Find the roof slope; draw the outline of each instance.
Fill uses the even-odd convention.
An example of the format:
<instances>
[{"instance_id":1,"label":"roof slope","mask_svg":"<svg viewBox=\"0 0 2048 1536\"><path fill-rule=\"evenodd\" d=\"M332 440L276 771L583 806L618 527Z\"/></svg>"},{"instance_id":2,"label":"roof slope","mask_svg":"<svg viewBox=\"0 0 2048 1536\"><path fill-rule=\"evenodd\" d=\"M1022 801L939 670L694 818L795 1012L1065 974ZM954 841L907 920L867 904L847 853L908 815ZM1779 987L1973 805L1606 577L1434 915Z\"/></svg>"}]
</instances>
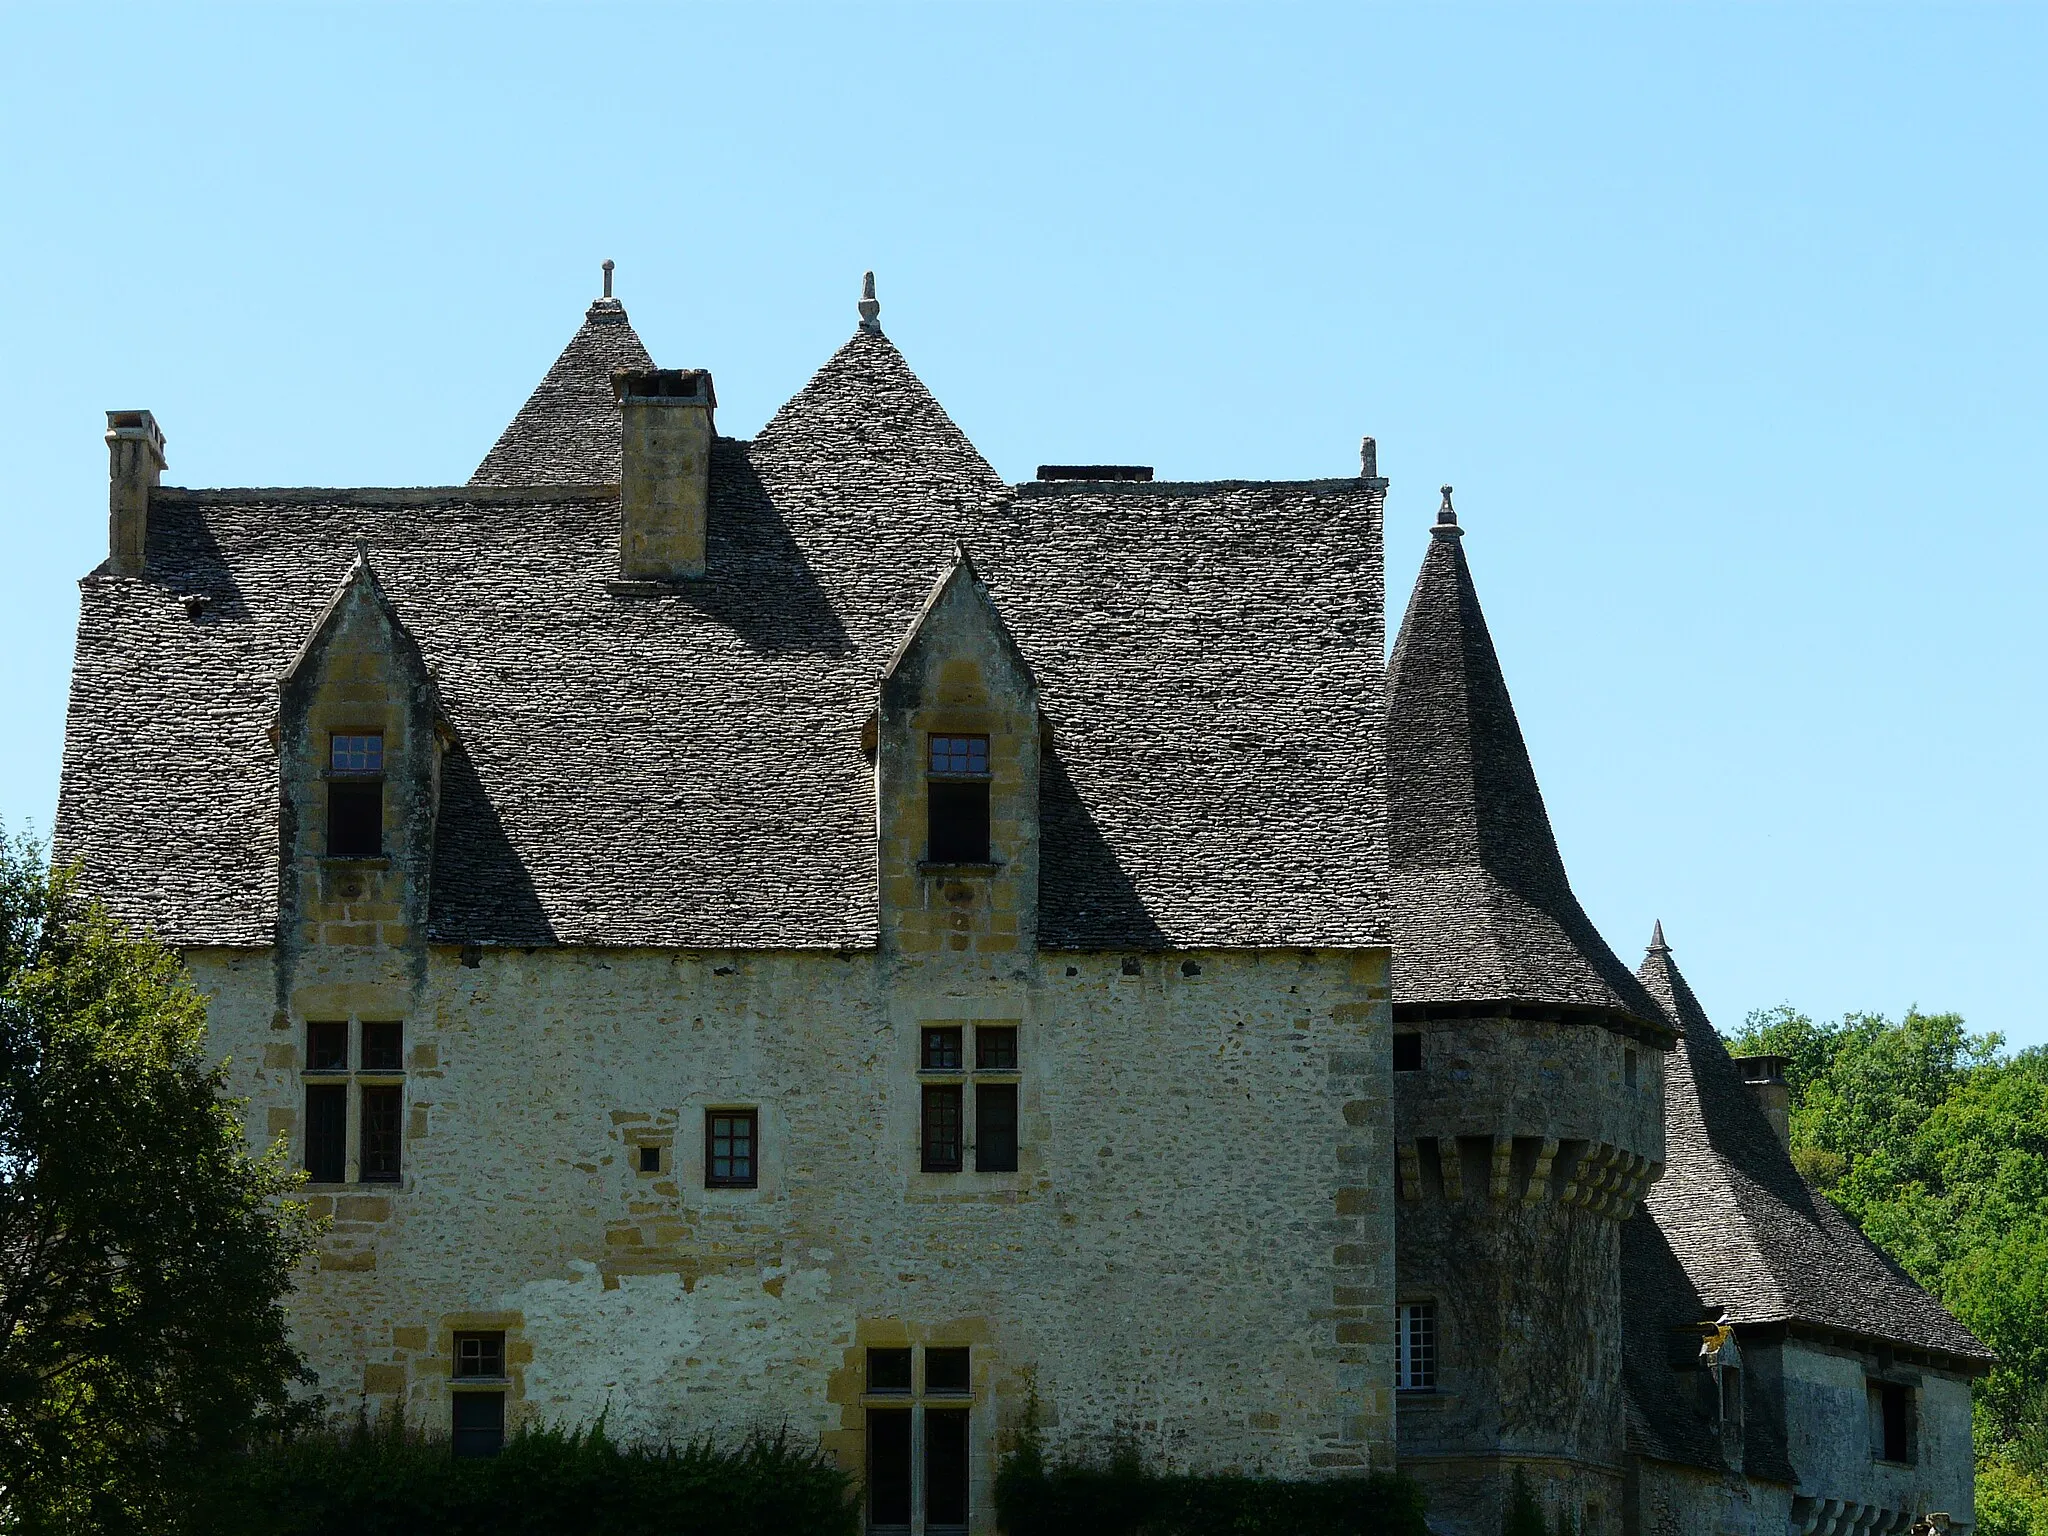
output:
<instances>
[{"instance_id":1,"label":"roof slope","mask_svg":"<svg viewBox=\"0 0 2048 1536\"><path fill-rule=\"evenodd\" d=\"M583 323L471 477L471 485L616 484L620 477L620 417L610 378L615 367L651 368L653 363L617 299L606 297L592 302Z\"/></svg>"},{"instance_id":2,"label":"roof slope","mask_svg":"<svg viewBox=\"0 0 2048 1536\"><path fill-rule=\"evenodd\" d=\"M1991 1352L1801 1178L1660 937L1641 966L1641 979L1681 1030L1681 1046L1666 1063L1666 1172L1645 1196L1643 1209L1658 1228L1704 1304L1739 1324L1798 1322L1934 1352L1969 1362L1990 1362Z\"/></svg>"},{"instance_id":3,"label":"roof slope","mask_svg":"<svg viewBox=\"0 0 2048 1536\"><path fill-rule=\"evenodd\" d=\"M1468 566L1447 490L1396 645L1388 675L1389 859L1395 941L1394 997L1400 1005L1509 1002L1584 1007L1625 1015L1661 1032L1664 1016L1593 927L1571 890Z\"/></svg>"},{"instance_id":4,"label":"roof slope","mask_svg":"<svg viewBox=\"0 0 2048 1536\"><path fill-rule=\"evenodd\" d=\"M876 940L873 778L860 743L881 670L962 539L1037 677L1053 738L1042 787L1041 943L1057 946L1383 943L1380 482L1006 488L880 335L850 341L752 444L720 439L713 451L707 578L672 596L615 598L619 508L609 489L159 493L150 518L150 581L86 578L56 838L118 914L184 944L268 944L277 908L276 769L268 739L281 674L364 540L387 593L433 669L457 742L444 769L430 930L439 941L842 948ZM177 595L213 594L196 621Z\"/></svg>"}]
</instances>

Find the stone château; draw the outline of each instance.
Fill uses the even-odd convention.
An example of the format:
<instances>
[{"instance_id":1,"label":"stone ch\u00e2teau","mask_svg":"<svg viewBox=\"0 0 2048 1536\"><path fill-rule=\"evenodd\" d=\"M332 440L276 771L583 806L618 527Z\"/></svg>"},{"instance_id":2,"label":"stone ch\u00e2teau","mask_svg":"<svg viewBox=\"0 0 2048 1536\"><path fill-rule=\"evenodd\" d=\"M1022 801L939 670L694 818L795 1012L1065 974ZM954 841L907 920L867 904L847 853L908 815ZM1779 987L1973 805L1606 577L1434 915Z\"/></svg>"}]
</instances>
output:
<instances>
[{"instance_id":1,"label":"stone ch\u00e2teau","mask_svg":"<svg viewBox=\"0 0 2048 1536\"><path fill-rule=\"evenodd\" d=\"M1053 1451L1090 1455L1119 1440L1170 1466L1329 1477L1400 1468L1426 1484L1441 1532L1493 1536L1516 1476L1584 1533L1877 1533L1971 1511L1970 1384L1989 1354L1801 1180L1787 1156L1777 1063L1731 1060L1657 936L1639 973L1620 964L1573 897L1482 613L1449 491L1389 663L1379 474L1369 438L1357 473L1288 482L1163 482L1132 466L1053 467L1006 484L923 387L882 331L871 284L854 335L751 441L719 436L711 374L655 367L609 287L467 485L424 489L183 489L161 484L166 443L149 411L110 412L111 553L84 581L56 843L116 916L179 947L204 991L256 1144L287 1140L330 1227L294 1298L294 1329L336 1410L400 1408L482 1454L522 1423L608 1416L617 1432L796 1426L861 1475L875 1532L991 1532L998 1457L1033 1413Z\"/></svg>"}]
</instances>

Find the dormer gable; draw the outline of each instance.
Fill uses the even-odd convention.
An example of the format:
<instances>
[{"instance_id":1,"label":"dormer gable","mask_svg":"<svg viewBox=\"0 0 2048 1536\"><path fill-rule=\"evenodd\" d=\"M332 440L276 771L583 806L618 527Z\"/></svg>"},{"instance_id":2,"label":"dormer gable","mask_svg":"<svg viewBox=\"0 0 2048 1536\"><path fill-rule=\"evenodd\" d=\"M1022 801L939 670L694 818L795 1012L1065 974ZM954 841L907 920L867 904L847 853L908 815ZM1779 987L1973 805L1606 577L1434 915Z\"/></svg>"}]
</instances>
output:
<instances>
[{"instance_id":1,"label":"dormer gable","mask_svg":"<svg viewBox=\"0 0 2048 1536\"><path fill-rule=\"evenodd\" d=\"M882 675L875 723L881 918L884 942L908 951L1006 952L1035 946L1039 848L1040 715L1036 679L964 546L958 546Z\"/></svg>"},{"instance_id":2,"label":"dormer gable","mask_svg":"<svg viewBox=\"0 0 2048 1536\"><path fill-rule=\"evenodd\" d=\"M420 648L382 587L366 552L360 552L280 680L274 738L279 756L280 927L303 942L348 945L411 945L420 941L427 912L442 752L454 736L442 712L437 686Z\"/></svg>"}]
</instances>

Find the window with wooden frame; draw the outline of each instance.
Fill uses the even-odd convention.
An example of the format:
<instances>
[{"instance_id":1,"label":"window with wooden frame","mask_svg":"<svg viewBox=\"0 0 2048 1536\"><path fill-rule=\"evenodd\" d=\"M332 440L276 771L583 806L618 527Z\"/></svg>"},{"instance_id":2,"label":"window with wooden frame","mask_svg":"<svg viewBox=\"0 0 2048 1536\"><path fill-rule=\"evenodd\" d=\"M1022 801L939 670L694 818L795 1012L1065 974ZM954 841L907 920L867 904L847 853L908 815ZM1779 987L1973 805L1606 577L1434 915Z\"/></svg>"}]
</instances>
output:
<instances>
[{"instance_id":1,"label":"window with wooden frame","mask_svg":"<svg viewBox=\"0 0 2048 1536\"><path fill-rule=\"evenodd\" d=\"M901 1347L868 1349L865 1387L867 1524L873 1536L904 1536L916 1528L929 1536L964 1536L970 1522L972 1381L970 1349L963 1346L929 1346L920 1351Z\"/></svg>"},{"instance_id":2,"label":"window with wooden frame","mask_svg":"<svg viewBox=\"0 0 2048 1536\"><path fill-rule=\"evenodd\" d=\"M1407 1392L1423 1392L1436 1390L1438 1349L1435 1303L1430 1300L1397 1304L1397 1339L1396 1382L1397 1390Z\"/></svg>"},{"instance_id":3,"label":"window with wooden frame","mask_svg":"<svg viewBox=\"0 0 2048 1536\"><path fill-rule=\"evenodd\" d=\"M705 1114L705 1146L704 1163L705 1187L715 1189L752 1189L758 1187L759 1157L759 1111L751 1108L708 1109Z\"/></svg>"},{"instance_id":4,"label":"window with wooden frame","mask_svg":"<svg viewBox=\"0 0 2048 1536\"><path fill-rule=\"evenodd\" d=\"M402 1021L329 1019L308 1021L302 1086L304 1095L303 1166L315 1183L396 1183L402 1178L405 1087ZM351 1036L358 1046L351 1071Z\"/></svg>"},{"instance_id":5,"label":"window with wooden frame","mask_svg":"<svg viewBox=\"0 0 2048 1536\"><path fill-rule=\"evenodd\" d=\"M337 858L375 858L383 855L383 736L379 733L355 734L335 733L330 738L327 789L326 855Z\"/></svg>"},{"instance_id":6,"label":"window with wooden frame","mask_svg":"<svg viewBox=\"0 0 2048 1536\"><path fill-rule=\"evenodd\" d=\"M482 1457L496 1455L504 1445L507 1371L504 1332L495 1330L456 1332L453 1339L454 1355L451 1383L452 1450L457 1457Z\"/></svg>"},{"instance_id":7,"label":"window with wooden frame","mask_svg":"<svg viewBox=\"0 0 2048 1536\"><path fill-rule=\"evenodd\" d=\"M989 1023L923 1025L920 1034L920 1167L924 1172L953 1173L966 1171L971 1148L973 1171L1006 1173L1018 1171L1020 1075L1018 1025L993 1021ZM972 1028L972 1055L968 1051L968 1029Z\"/></svg>"},{"instance_id":8,"label":"window with wooden frame","mask_svg":"<svg viewBox=\"0 0 2048 1536\"><path fill-rule=\"evenodd\" d=\"M985 735L933 735L929 737L927 788L928 827L927 860L937 864L986 864L991 862L990 803L991 784L989 738Z\"/></svg>"}]
</instances>

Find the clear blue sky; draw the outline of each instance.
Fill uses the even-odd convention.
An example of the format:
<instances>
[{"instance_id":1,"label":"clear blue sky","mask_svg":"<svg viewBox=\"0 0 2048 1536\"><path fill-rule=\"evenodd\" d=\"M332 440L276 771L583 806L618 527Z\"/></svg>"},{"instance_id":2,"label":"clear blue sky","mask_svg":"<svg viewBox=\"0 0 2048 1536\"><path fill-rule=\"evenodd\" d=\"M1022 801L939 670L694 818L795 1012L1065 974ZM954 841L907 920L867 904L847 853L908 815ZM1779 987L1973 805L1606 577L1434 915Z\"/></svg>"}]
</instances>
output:
<instances>
[{"instance_id":1,"label":"clear blue sky","mask_svg":"<svg viewBox=\"0 0 2048 1536\"><path fill-rule=\"evenodd\" d=\"M1367 432L1390 479L1389 577L1398 619L1442 481L1455 482L1479 584L1577 891L1631 963L1657 915L1718 1022L1788 998L1813 1013L1943 1006L2023 1043L2048 1040L2038 984L2044 946L2042 426L2048 369L2048 13L2037 7L1143 5L461 6L0 9L0 466L5 532L0 815L47 828L54 806L77 579L105 554L104 408L150 407L167 430L173 484L436 484L463 480L579 321L607 255L637 328L664 364L714 369L724 431L750 434L851 331L859 272L878 270L885 327L970 436L1013 479L1045 460L1152 462L1164 477L1346 475Z\"/></svg>"}]
</instances>

